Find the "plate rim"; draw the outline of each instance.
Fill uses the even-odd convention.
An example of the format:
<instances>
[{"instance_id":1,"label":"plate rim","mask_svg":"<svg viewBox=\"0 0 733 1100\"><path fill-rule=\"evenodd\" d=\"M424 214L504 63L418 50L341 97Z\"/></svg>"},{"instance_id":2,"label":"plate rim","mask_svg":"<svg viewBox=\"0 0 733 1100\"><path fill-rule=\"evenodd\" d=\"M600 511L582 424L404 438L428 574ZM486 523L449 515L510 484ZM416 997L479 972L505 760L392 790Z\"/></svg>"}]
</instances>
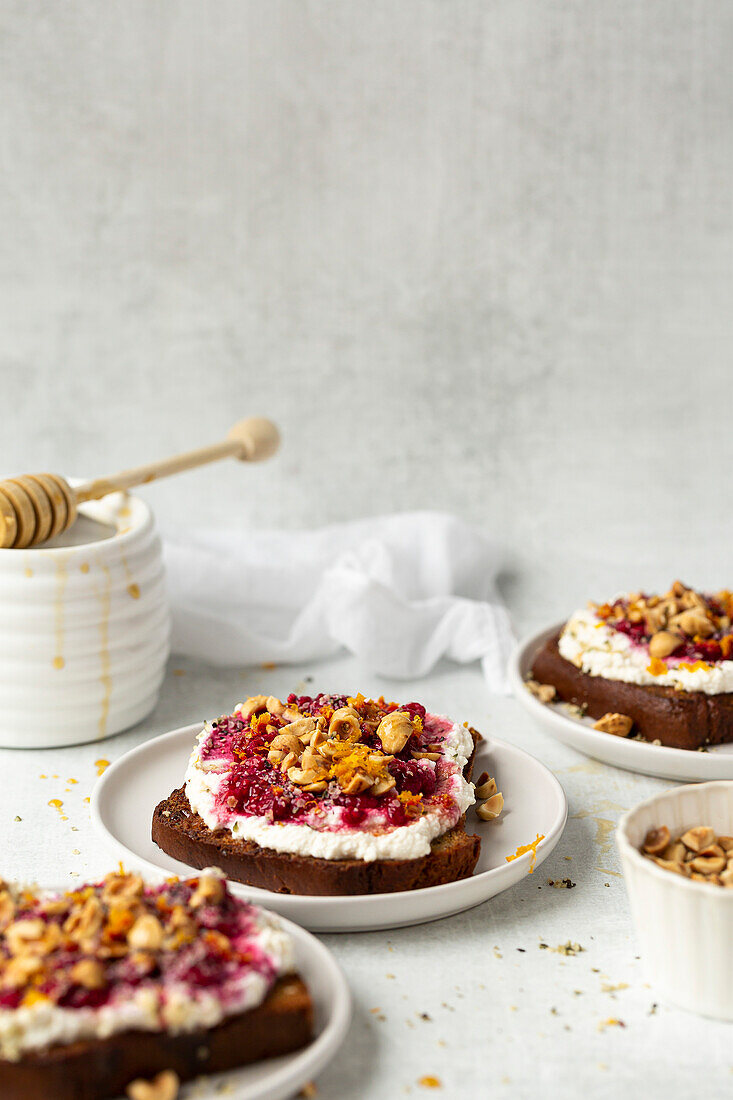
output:
<instances>
[{"instance_id":1,"label":"plate rim","mask_svg":"<svg viewBox=\"0 0 733 1100\"><path fill-rule=\"evenodd\" d=\"M272 1096L289 1096L291 1092L322 1072L336 1054L344 1042L353 1018L353 996L343 970L331 951L312 933L283 915L275 913L275 917L298 945L298 942L327 969L330 975L332 988L329 992L328 1017L323 1029L310 1044L298 1051L292 1052L294 1057L284 1065L276 1068L261 1081L252 1083L250 1097L245 1093L246 1100L268 1100ZM236 1068L229 1072L232 1076L232 1084L237 1085Z\"/></svg>"},{"instance_id":2,"label":"plate rim","mask_svg":"<svg viewBox=\"0 0 733 1100\"><path fill-rule=\"evenodd\" d=\"M545 733L564 744L568 743L560 734L554 735L548 727L553 726L560 731L572 731L574 736L587 740L588 747L581 747L574 742L570 746L581 754L633 773L682 782L724 781L725 777L705 774L696 776L689 766L693 759L702 755L693 751L627 739L616 739L615 747L625 762L610 761L602 747L608 744L607 735L554 710L537 700L525 689L522 666L533 651L565 625L563 620L526 635L515 645L508 663L508 679L513 696L524 709L535 718ZM670 770L675 763L681 767L673 775ZM591 749L596 745L601 755ZM715 758L715 752L704 754ZM669 761L668 767L664 767L664 761Z\"/></svg>"},{"instance_id":3,"label":"plate rim","mask_svg":"<svg viewBox=\"0 0 733 1100\"><path fill-rule=\"evenodd\" d=\"M152 737L126 752L107 768L93 788L90 805L91 818L94 829L112 849L156 874L171 874L170 870L155 864L131 850L106 827L100 807L100 802L120 771L138 756L143 756L154 745L186 736L193 739L204 723L196 722ZM557 809L549 828L537 846L535 857L536 868L550 855L562 835L568 818L568 801L563 786L547 765L522 748L501 739L483 735L483 742L488 746L495 746L541 769L557 800ZM465 891L467 883L489 882L505 875L511 865L516 872L529 867L532 853L527 852L506 865L501 864L463 879L407 892L416 903L425 898L447 898ZM363 908L364 902L370 900L382 907L396 904L394 899L405 899L402 893L383 893L368 895L339 896L327 895L290 895L307 916L327 904L349 916L349 912ZM254 892L253 902L267 908L266 900L261 897L269 892L248 888ZM449 915L446 911L435 917L421 917L407 922L415 924ZM466 909L489 899L494 894L489 894L462 907ZM523 875L519 876L495 892L500 893L514 885ZM343 930L356 931L353 926L345 924ZM238 884L247 890L246 884Z\"/></svg>"}]
</instances>

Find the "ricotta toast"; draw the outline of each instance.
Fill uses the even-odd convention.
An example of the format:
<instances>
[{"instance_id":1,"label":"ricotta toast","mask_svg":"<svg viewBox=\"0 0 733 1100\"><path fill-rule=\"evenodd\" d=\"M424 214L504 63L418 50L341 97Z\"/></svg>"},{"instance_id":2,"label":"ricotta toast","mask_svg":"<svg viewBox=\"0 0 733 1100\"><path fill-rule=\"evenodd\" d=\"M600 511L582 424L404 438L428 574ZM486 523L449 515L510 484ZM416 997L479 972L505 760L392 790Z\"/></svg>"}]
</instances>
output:
<instances>
[{"instance_id":1,"label":"ricotta toast","mask_svg":"<svg viewBox=\"0 0 733 1100\"><path fill-rule=\"evenodd\" d=\"M272 916L232 895L219 871L207 870L200 877L147 887L138 876L121 872L64 894L44 895L3 885L0 894L0 1074L2 1100L96 1100L121 1095L132 1081L165 1072L177 1081L227 1069L303 1047L312 1035L312 1008L307 989L295 972L292 940Z\"/></svg>"},{"instance_id":2,"label":"ricotta toast","mask_svg":"<svg viewBox=\"0 0 733 1100\"><path fill-rule=\"evenodd\" d=\"M349 894L398 891L450 881L470 875L479 856L479 840L464 833L464 814L476 800L470 778L477 733L443 716L430 714L418 703L398 704L364 698L321 694L314 697L291 695L287 701L257 695L236 706L231 714L205 725L193 748L183 786L156 807L152 837L164 851L194 867L216 862L233 879L270 890L307 894Z\"/></svg>"},{"instance_id":3,"label":"ricotta toast","mask_svg":"<svg viewBox=\"0 0 733 1100\"><path fill-rule=\"evenodd\" d=\"M665 595L634 593L576 611L558 634L548 640L533 659L534 693L542 698L542 686L555 689L543 701L555 698L581 706L592 717L600 719L597 728L626 736L632 733L647 740L678 748L696 749L733 740L733 593L702 594L677 581Z\"/></svg>"}]
</instances>

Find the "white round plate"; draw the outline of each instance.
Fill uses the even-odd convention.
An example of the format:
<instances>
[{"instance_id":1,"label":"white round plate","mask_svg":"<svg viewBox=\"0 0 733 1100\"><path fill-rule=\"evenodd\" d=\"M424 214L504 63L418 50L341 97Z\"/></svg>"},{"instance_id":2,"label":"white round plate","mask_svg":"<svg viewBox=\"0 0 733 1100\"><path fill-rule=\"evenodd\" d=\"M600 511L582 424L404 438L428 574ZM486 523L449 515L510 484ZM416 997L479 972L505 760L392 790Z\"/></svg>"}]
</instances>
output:
<instances>
[{"instance_id":1,"label":"white round plate","mask_svg":"<svg viewBox=\"0 0 733 1100\"><path fill-rule=\"evenodd\" d=\"M542 645L562 627L558 623L523 641L516 647L509 664L509 680L515 697L545 733L586 755L608 764L624 769L661 778L689 781L717 779L733 779L733 744L712 747L706 753L673 748L606 734L593 729L593 720L570 715L562 703L548 705L540 703L524 686L524 681L529 674L535 654Z\"/></svg>"},{"instance_id":2,"label":"white round plate","mask_svg":"<svg viewBox=\"0 0 733 1100\"><path fill-rule=\"evenodd\" d=\"M326 947L306 931L284 918L281 923L294 939L296 967L309 989L314 1005L315 1040L304 1049L276 1059L266 1060L232 1072L203 1079L196 1094L201 1100L222 1096L223 1082L227 1085L226 1095L235 1100L283 1100L292 1096L319 1074L334 1057L344 1041L351 1019L351 995L343 973Z\"/></svg>"},{"instance_id":3,"label":"white round plate","mask_svg":"<svg viewBox=\"0 0 733 1100\"><path fill-rule=\"evenodd\" d=\"M277 894L232 882L232 888L240 894L297 922L302 926L321 932L372 930L410 925L449 916L483 902L519 881L529 871L530 853L508 862L505 858L544 833L537 850L537 866L551 853L562 833L567 817L567 802L560 783L543 765L522 750L497 739L483 739L476 754L475 775L485 770L495 777L504 797L504 811L499 819L484 824L470 810L467 827L481 836L481 853L475 874L467 879L427 888L399 893L342 897ZM151 823L154 806L181 785L195 738L202 728L200 723L157 737L129 752L109 767L94 789L91 806L93 824L124 864L148 872L190 874L192 868L167 856L151 839Z\"/></svg>"}]
</instances>

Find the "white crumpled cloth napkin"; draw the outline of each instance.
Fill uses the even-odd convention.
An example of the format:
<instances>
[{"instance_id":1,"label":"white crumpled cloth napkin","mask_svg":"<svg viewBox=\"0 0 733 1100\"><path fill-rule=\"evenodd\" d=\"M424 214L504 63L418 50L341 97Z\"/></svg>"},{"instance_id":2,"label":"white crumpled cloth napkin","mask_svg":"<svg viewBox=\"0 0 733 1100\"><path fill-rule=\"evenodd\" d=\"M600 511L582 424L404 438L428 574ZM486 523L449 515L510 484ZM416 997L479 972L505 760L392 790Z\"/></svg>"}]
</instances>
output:
<instances>
[{"instance_id":1,"label":"white crumpled cloth napkin","mask_svg":"<svg viewBox=\"0 0 733 1100\"><path fill-rule=\"evenodd\" d=\"M508 615L494 587L503 558L497 546L459 519L443 513L419 512L372 518L306 531L292 530L206 533L168 532L163 542L173 619L172 651L219 665L302 662L332 655L345 647L373 670L388 677L410 679L425 676L442 656L463 663L480 660L491 690L505 691L505 666L513 640Z\"/></svg>"}]
</instances>

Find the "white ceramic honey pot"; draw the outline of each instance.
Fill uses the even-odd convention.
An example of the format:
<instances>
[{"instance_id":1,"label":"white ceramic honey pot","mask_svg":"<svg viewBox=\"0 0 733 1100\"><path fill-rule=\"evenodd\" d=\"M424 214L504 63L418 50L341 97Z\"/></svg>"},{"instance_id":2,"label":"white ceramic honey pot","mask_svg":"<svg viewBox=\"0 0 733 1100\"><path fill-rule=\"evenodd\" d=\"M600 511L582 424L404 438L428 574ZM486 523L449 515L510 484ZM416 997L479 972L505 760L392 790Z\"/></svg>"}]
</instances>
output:
<instances>
[{"instance_id":1,"label":"white ceramic honey pot","mask_svg":"<svg viewBox=\"0 0 733 1100\"><path fill-rule=\"evenodd\" d=\"M83 506L74 528L39 548L0 551L0 746L23 748L61 746L100 739L132 726L155 707L169 651L169 613L166 599L161 546L148 505L137 497L118 493Z\"/></svg>"}]
</instances>

